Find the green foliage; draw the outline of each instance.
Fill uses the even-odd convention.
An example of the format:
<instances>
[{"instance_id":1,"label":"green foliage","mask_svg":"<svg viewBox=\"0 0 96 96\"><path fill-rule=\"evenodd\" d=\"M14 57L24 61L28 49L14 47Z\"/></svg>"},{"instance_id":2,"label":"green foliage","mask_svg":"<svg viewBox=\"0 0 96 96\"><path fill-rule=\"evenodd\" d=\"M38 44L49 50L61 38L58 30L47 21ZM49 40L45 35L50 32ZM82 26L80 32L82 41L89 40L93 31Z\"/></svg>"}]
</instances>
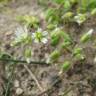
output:
<instances>
[{"instance_id":1,"label":"green foliage","mask_svg":"<svg viewBox=\"0 0 96 96\"><path fill-rule=\"evenodd\" d=\"M24 51L24 55L27 62L28 63L30 63L32 55L32 48L26 48Z\"/></svg>"},{"instance_id":2,"label":"green foliage","mask_svg":"<svg viewBox=\"0 0 96 96\"><path fill-rule=\"evenodd\" d=\"M95 14L94 11L95 13L96 4L96 0L89 0L91 1L87 0L53 0L49 2L52 2L52 4L55 3L57 4L57 7L50 7L49 5L49 9L48 7L46 11L46 17L45 15L47 22L48 20L48 23L58 24L67 23L65 22L69 23L72 22L76 22L80 25L86 21L87 19L87 17L89 17L93 14ZM77 6L77 7L72 9L73 6ZM91 15L87 14L90 13Z\"/></svg>"},{"instance_id":3,"label":"green foliage","mask_svg":"<svg viewBox=\"0 0 96 96\"><path fill-rule=\"evenodd\" d=\"M60 23L61 18L60 20L59 14L60 16L60 11L57 10L59 9L49 8L46 12L46 19L48 23L52 23L51 22L54 24L58 24L59 21Z\"/></svg>"},{"instance_id":4,"label":"green foliage","mask_svg":"<svg viewBox=\"0 0 96 96\"><path fill-rule=\"evenodd\" d=\"M72 40L70 36L68 36L70 35L66 33L68 32L63 32L62 30L62 35L64 42L72 42Z\"/></svg>"},{"instance_id":5,"label":"green foliage","mask_svg":"<svg viewBox=\"0 0 96 96\"><path fill-rule=\"evenodd\" d=\"M0 0L0 3L6 4L10 1L12 0Z\"/></svg>"},{"instance_id":6,"label":"green foliage","mask_svg":"<svg viewBox=\"0 0 96 96\"><path fill-rule=\"evenodd\" d=\"M79 12L83 12L90 11L95 8L96 8L96 0L79 0L79 5L78 9L79 7Z\"/></svg>"},{"instance_id":7,"label":"green foliage","mask_svg":"<svg viewBox=\"0 0 96 96\"><path fill-rule=\"evenodd\" d=\"M37 0L38 4L44 6L45 8L48 3L48 0Z\"/></svg>"},{"instance_id":8,"label":"green foliage","mask_svg":"<svg viewBox=\"0 0 96 96\"><path fill-rule=\"evenodd\" d=\"M54 46L55 46L59 43L61 35L61 32L58 28L54 30L53 31L51 34L51 45Z\"/></svg>"},{"instance_id":9,"label":"green foliage","mask_svg":"<svg viewBox=\"0 0 96 96\"><path fill-rule=\"evenodd\" d=\"M80 40L83 44L84 43L88 42L91 38L92 37L93 29L91 29L86 33L84 33Z\"/></svg>"},{"instance_id":10,"label":"green foliage","mask_svg":"<svg viewBox=\"0 0 96 96\"><path fill-rule=\"evenodd\" d=\"M68 49L69 51L69 48L72 44L73 40L71 38L66 32L62 32L63 42L61 46L63 49Z\"/></svg>"},{"instance_id":11,"label":"green foliage","mask_svg":"<svg viewBox=\"0 0 96 96\"><path fill-rule=\"evenodd\" d=\"M65 2L65 0L54 0L52 1L58 4L61 4Z\"/></svg>"},{"instance_id":12,"label":"green foliage","mask_svg":"<svg viewBox=\"0 0 96 96\"><path fill-rule=\"evenodd\" d=\"M48 30L54 30L57 26L58 25L52 24L48 24L47 27Z\"/></svg>"},{"instance_id":13,"label":"green foliage","mask_svg":"<svg viewBox=\"0 0 96 96\"><path fill-rule=\"evenodd\" d=\"M74 17L74 20L80 25L85 22L87 18L86 14L78 14L78 15Z\"/></svg>"},{"instance_id":14,"label":"green foliage","mask_svg":"<svg viewBox=\"0 0 96 96\"><path fill-rule=\"evenodd\" d=\"M39 24L39 19L35 16L27 15L23 15L25 16L17 16L17 20L20 22L21 22L26 26L30 28L30 27L37 28L38 28Z\"/></svg>"},{"instance_id":15,"label":"green foliage","mask_svg":"<svg viewBox=\"0 0 96 96\"><path fill-rule=\"evenodd\" d=\"M70 11L68 12L67 12L62 16L62 20L63 19L65 23L68 22L72 22L73 21L72 17L73 19L74 13Z\"/></svg>"},{"instance_id":16,"label":"green foliage","mask_svg":"<svg viewBox=\"0 0 96 96\"><path fill-rule=\"evenodd\" d=\"M70 70L71 65L69 61L65 61L62 65L62 67L61 67L63 71L68 71L69 68Z\"/></svg>"},{"instance_id":17,"label":"green foliage","mask_svg":"<svg viewBox=\"0 0 96 96\"><path fill-rule=\"evenodd\" d=\"M74 48L73 52L73 56L78 60L84 60L85 58L84 54L83 53L83 49L79 47L75 47L77 48Z\"/></svg>"},{"instance_id":18,"label":"green foliage","mask_svg":"<svg viewBox=\"0 0 96 96\"><path fill-rule=\"evenodd\" d=\"M70 36L65 32L58 28L55 29L55 31L54 29L52 33L51 31L51 45L54 46L56 46L59 42L61 38L63 41L63 47L66 47L72 43L72 40Z\"/></svg>"},{"instance_id":19,"label":"green foliage","mask_svg":"<svg viewBox=\"0 0 96 96\"><path fill-rule=\"evenodd\" d=\"M68 54L70 61L65 61L62 65L61 71L66 71L71 68L71 61L72 59L72 62L77 61L81 61L85 59L85 56L84 51L81 45L87 43L92 37L93 29L91 29L86 33L85 33L81 36L80 40L76 41L75 42L74 37L71 37L69 33L65 31L64 30L66 23L69 24L74 24L74 22L76 22L75 24L82 26L82 25L90 16L94 16L96 15L96 0L89 0L91 1L85 0L48 0L50 3L46 9L45 10L45 18L47 25L46 24L45 28L40 28L39 23L40 25L40 19L39 21L37 17L27 15L23 16L19 16L17 19L27 27L25 29L19 28L16 32L15 40L12 42L12 46L20 44L19 46L23 44L28 46L28 49L24 48L24 56L27 62L30 63L30 59L32 56L32 50L30 46L30 45L35 43L42 44L42 43L45 44L49 40L48 44L50 44L49 47L50 45L52 49L50 53L47 61L50 63L56 63L60 64L62 61L59 62L62 58L59 57L63 56L61 57L65 56L64 58L66 57L66 53ZM27 29L34 29L34 33L29 30ZM47 5L47 0L42 3ZM64 52L67 50L64 49L66 49L71 52ZM43 0L39 0L40 2L43 2ZM54 5L56 5L57 6L52 6L51 3ZM31 34L28 33L33 33ZM95 4L93 4L94 2Z\"/></svg>"},{"instance_id":20,"label":"green foliage","mask_svg":"<svg viewBox=\"0 0 96 96\"><path fill-rule=\"evenodd\" d=\"M93 16L96 16L96 8L94 8L91 12L92 17Z\"/></svg>"},{"instance_id":21,"label":"green foliage","mask_svg":"<svg viewBox=\"0 0 96 96\"><path fill-rule=\"evenodd\" d=\"M54 50L50 55L50 61L53 62L57 61L60 56L60 52L58 50Z\"/></svg>"},{"instance_id":22,"label":"green foliage","mask_svg":"<svg viewBox=\"0 0 96 96\"><path fill-rule=\"evenodd\" d=\"M70 10L71 6L71 4L69 0L65 0L64 5L65 10Z\"/></svg>"}]
</instances>

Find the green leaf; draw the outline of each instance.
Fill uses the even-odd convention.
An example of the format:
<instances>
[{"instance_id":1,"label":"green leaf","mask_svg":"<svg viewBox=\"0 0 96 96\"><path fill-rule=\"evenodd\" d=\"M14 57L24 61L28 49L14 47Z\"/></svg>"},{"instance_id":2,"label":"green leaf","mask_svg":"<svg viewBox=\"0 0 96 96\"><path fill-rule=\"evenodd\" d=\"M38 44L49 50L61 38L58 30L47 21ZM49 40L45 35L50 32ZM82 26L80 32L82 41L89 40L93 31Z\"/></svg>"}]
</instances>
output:
<instances>
[{"instance_id":1,"label":"green leaf","mask_svg":"<svg viewBox=\"0 0 96 96\"><path fill-rule=\"evenodd\" d=\"M74 48L73 52L73 56L78 60L84 60L85 58L84 54L83 53L83 49L79 47L75 48Z\"/></svg>"},{"instance_id":2,"label":"green leaf","mask_svg":"<svg viewBox=\"0 0 96 96\"><path fill-rule=\"evenodd\" d=\"M74 55L82 53L82 48L78 47L74 49L73 54Z\"/></svg>"},{"instance_id":3,"label":"green leaf","mask_svg":"<svg viewBox=\"0 0 96 96\"><path fill-rule=\"evenodd\" d=\"M69 61L65 61L62 66L63 71L68 71L66 70L70 69L71 65Z\"/></svg>"},{"instance_id":4,"label":"green leaf","mask_svg":"<svg viewBox=\"0 0 96 96\"><path fill-rule=\"evenodd\" d=\"M68 19L73 17L74 13L70 11L68 12L66 12L63 16L63 18Z\"/></svg>"},{"instance_id":5,"label":"green leaf","mask_svg":"<svg viewBox=\"0 0 96 96\"><path fill-rule=\"evenodd\" d=\"M25 15L23 16L17 16L17 20L25 25L30 28L31 27L37 28L39 25L39 19L37 17L29 15Z\"/></svg>"},{"instance_id":6,"label":"green leaf","mask_svg":"<svg viewBox=\"0 0 96 96\"><path fill-rule=\"evenodd\" d=\"M59 36L54 36L53 38L52 36L51 43L52 46L56 46L59 42L60 38Z\"/></svg>"},{"instance_id":7,"label":"green leaf","mask_svg":"<svg viewBox=\"0 0 96 96\"><path fill-rule=\"evenodd\" d=\"M95 8L91 11L91 15L95 16L94 15L96 16L96 8Z\"/></svg>"},{"instance_id":8,"label":"green leaf","mask_svg":"<svg viewBox=\"0 0 96 96\"><path fill-rule=\"evenodd\" d=\"M64 42L72 42L72 40L70 36L69 37L69 33L68 35L67 33L62 31L62 35Z\"/></svg>"},{"instance_id":9,"label":"green leaf","mask_svg":"<svg viewBox=\"0 0 96 96\"><path fill-rule=\"evenodd\" d=\"M95 8L96 8L96 0L89 0L91 1L88 0L87 3L88 3L87 7L89 10L90 11Z\"/></svg>"},{"instance_id":10,"label":"green leaf","mask_svg":"<svg viewBox=\"0 0 96 96\"><path fill-rule=\"evenodd\" d=\"M25 48L24 55L25 57L27 62L30 63L30 59L32 55L32 49L31 48L27 48L26 50Z\"/></svg>"},{"instance_id":11,"label":"green leaf","mask_svg":"<svg viewBox=\"0 0 96 96\"><path fill-rule=\"evenodd\" d=\"M71 44L71 42L67 41L62 43L62 48L68 48Z\"/></svg>"},{"instance_id":12,"label":"green leaf","mask_svg":"<svg viewBox=\"0 0 96 96\"><path fill-rule=\"evenodd\" d=\"M62 35L61 32L61 30L57 29L58 30L54 30L51 34L51 45L54 46L55 46L59 43L61 35Z\"/></svg>"},{"instance_id":13,"label":"green leaf","mask_svg":"<svg viewBox=\"0 0 96 96\"><path fill-rule=\"evenodd\" d=\"M62 4L66 1L64 0L52 0L52 2L54 2L58 4Z\"/></svg>"},{"instance_id":14,"label":"green leaf","mask_svg":"<svg viewBox=\"0 0 96 96\"><path fill-rule=\"evenodd\" d=\"M74 15L74 20L80 25L85 22L87 18L86 14L79 14L75 16Z\"/></svg>"},{"instance_id":15,"label":"green leaf","mask_svg":"<svg viewBox=\"0 0 96 96\"><path fill-rule=\"evenodd\" d=\"M46 21L49 23L55 24L59 24L58 23L60 20L60 11L57 10L59 9L52 8L48 8L45 14L46 14L45 17L46 17Z\"/></svg>"},{"instance_id":16,"label":"green leaf","mask_svg":"<svg viewBox=\"0 0 96 96\"><path fill-rule=\"evenodd\" d=\"M83 35L80 40L80 42L85 43L89 41L91 39L93 31L95 30L91 29L86 33L84 34Z\"/></svg>"},{"instance_id":17,"label":"green leaf","mask_svg":"<svg viewBox=\"0 0 96 96\"><path fill-rule=\"evenodd\" d=\"M53 51L50 55L51 62L52 60L53 62L56 61L57 61L57 60L60 56L60 52L57 50Z\"/></svg>"},{"instance_id":18,"label":"green leaf","mask_svg":"<svg viewBox=\"0 0 96 96\"><path fill-rule=\"evenodd\" d=\"M96 8L96 0L80 0L79 2L80 8L80 12L83 12L90 11L95 8Z\"/></svg>"},{"instance_id":19,"label":"green leaf","mask_svg":"<svg viewBox=\"0 0 96 96\"><path fill-rule=\"evenodd\" d=\"M47 27L48 30L52 30L57 27L55 26L57 25L52 24L48 24Z\"/></svg>"},{"instance_id":20,"label":"green leaf","mask_svg":"<svg viewBox=\"0 0 96 96\"><path fill-rule=\"evenodd\" d=\"M67 0L64 2L64 6L65 10L69 10L71 8L71 4L69 0Z\"/></svg>"}]
</instances>

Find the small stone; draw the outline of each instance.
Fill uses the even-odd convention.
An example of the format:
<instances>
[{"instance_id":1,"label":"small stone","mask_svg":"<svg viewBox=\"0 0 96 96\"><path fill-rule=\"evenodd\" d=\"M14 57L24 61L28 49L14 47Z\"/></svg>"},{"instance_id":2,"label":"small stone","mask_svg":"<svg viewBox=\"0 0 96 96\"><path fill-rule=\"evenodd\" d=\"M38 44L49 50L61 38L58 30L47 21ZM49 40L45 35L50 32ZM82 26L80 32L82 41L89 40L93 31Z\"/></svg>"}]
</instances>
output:
<instances>
[{"instance_id":1,"label":"small stone","mask_svg":"<svg viewBox=\"0 0 96 96\"><path fill-rule=\"evenodd\" d=\"M22 94L23 92L24 91L20 88L17 88L16 91L16 93L18 96Z\"/></svg>"},{"instance_id":2,"label":"small stone","mask_svg":"<svg viewBox=\"0 0 96 96\"><path fill-rule=\"evenodd\" d=\"M15 88L19 87L19 82L20 81L16 80L14 82L14 87L17 87Z\"/></svg>"}]
</instances>

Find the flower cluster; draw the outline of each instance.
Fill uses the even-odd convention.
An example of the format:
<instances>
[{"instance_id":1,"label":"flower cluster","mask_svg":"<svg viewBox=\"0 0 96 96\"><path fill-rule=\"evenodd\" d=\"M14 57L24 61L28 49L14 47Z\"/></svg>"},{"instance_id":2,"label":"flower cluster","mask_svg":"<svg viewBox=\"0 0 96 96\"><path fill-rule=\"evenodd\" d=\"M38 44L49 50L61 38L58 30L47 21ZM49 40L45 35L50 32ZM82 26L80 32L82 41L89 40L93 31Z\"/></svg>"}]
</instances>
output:
<instances>
[{"instance_id":1,"label":"flower cluster","mask_svg":"<svg viewBox=\"0 0 96 96\"><path fill-rule=\"evenodd\" d=\"M36 43L40 43L41 42L45 44L45 42L46 44L48 40L47 36L48 38L48 32L46 31L44 31L40 28L39 28L34 32L33 32L31 37L29 33L29 32L27 28L28 27L21 28L23 27L20 27L16 29L15 34L15 39L12 43L11 45L13 46L18 44L30 41L32 42L32 41Z\"/></svg>"}]
</instances>

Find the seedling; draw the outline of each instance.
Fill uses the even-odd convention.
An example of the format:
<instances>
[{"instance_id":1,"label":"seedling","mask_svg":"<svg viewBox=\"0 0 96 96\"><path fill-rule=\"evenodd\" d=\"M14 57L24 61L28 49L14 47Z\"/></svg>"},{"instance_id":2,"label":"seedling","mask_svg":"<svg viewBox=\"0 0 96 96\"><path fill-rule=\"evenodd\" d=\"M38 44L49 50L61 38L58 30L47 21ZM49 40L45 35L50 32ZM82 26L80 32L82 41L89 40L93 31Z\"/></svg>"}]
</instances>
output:
<instances>
[{"instance_id":1,"label":"seedling","mask_svg":"<svg viewBox=\"0 0 96 96\"><path fill-rule=\"evenodd\" d=\"M61 69L59 73L59 74L63 74L61 73L68 71L70 69L71 65L70 61L66 61L61 65Z\"/></svg>"},{"instance_id":2,"label":"seedling","mask_svg":"<svg viewBox=\"0 0 96 96\"><path fill-rule=\"evenodd\" d=\"M73 20L74 13L69 11L70 12L66 12L62 17L62 19L63 19L65 23L68 22L66 23L74 21Z\"/></svg>"},{"instance_id":3,"label":"seedling","mask_svg":"<svg viewBox=\"0 0 96 96\"><path fill-rule=\"evenodd\" d=\"M60 55L60 52L58 50L54 50L50 55L49 58L50 63L51 62L55 62L59 59Z\"/></svg>"},{"instance_id":4,"label":"seedling","mask_svg":"<svg viewBox=\"0 0 96 96\"><path fill-rule=\"evenodd\" d=\"M61 35L62 35L61 32L62 31L58 28L57 28L54 30L53 31L51 34L51 45L54 46L55 46L59 43Z\"/></svg>"},{"instance_id":5,"label":"seedling","mask_svg":"<svg viewBox=\"0 0 96 96\"><path fill-rule=\"evenodd\" d=\"M77 60L84 60L85 58L84 54L83 53L83 49L79 47L75 48L74 47L73 53L73 57Z\"/></svg>"},{"instance_id":6,"label":"seedling","mask_svg":"<svg viewBox=\"0 0 96 96\"><path fill-rule=\"evenodd\" d=\"M74 17L74 20L80 25L85 22L87 18L86 15L87 14L76 14L78 15Z\"/></svg>"},{"instance_id":7,"label":"seedling","mask_svg":"<svg viewBox=\"0 0 96 96\"><path fill-rule=\"evenodd\" d=\"M94 30L92 29L91 29L81 37L80 41L83 43L84 43L88 42L91 38Z\"/></svg>"},{"instance_id":8,"label":"seedling","mask_svg":"<svg viewBox=\"0 0 96 96\"><path fill-rule=\"evenodd\" d=\"M69 61L65 61L62 65L63 72L64 71L66 71L70 68L71 64Z\"/></svg>"}]
</instances>

